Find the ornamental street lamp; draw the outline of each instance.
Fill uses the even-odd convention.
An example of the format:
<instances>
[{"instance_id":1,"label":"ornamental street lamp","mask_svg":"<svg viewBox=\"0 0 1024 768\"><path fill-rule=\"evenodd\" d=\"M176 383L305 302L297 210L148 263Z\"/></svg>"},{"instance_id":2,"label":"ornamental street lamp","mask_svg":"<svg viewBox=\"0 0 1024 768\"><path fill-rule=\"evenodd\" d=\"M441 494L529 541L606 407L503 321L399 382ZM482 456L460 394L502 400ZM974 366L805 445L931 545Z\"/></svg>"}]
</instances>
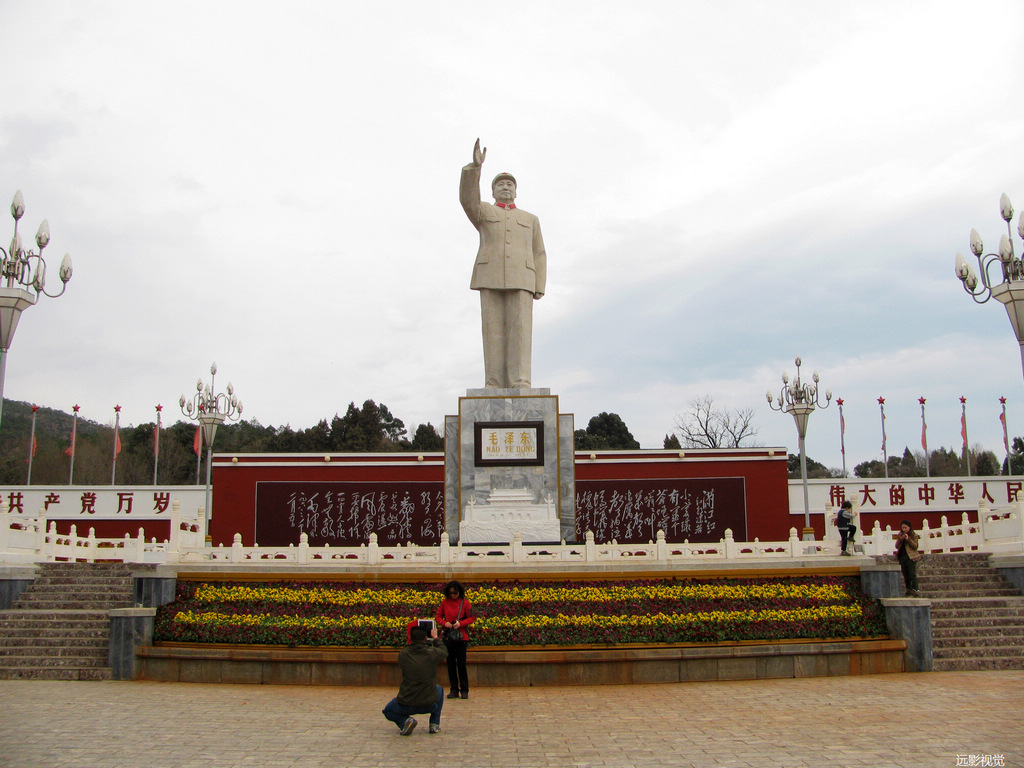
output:
<instances>
[{"instance_id":1,"label":"ornamental street lamp","mask_svg":"<svg viewBox=\"0 0 1024 768\"><path fill-rule=\"evenodd\" d=\"M1022 367L1024 371L1024 342L1021 337L1024 330L1024 267L1021 259L1015 255L1011 227L1014 211L1008 196L1004 193L1000 199L1000 213L1007 226L1007 234L1001 236L998 253L983 254L985 248L977 230L971 229L970 248L978 262L978 272L957 252L955 262L955 274L976 303L982 304L993 298L1004 304L1012 327L1020 347ZM1024 213L1022 213L1017 228L1018 235L1024 240ZM998 262L1001 268L993 275L990 270Z\"/></svg>"},{"instance_id":2,"label":"ornamental street lamp","mask_svg":"<svg viewBox=\"0 0 1024 768\"><path fill-rule=\"evenodd\" d=\"M242 404L234 394L232 383L227 384L227 392L215 394L214 383L217 367L215 362L210 368L211 378L209 385L204 385L201 379L197 381L195 394L191 400L186 400L185 395L181 395L179 402L182 413L191 420L198 421L201 426L207 450L206 487L206 520L208 525L211 517L212 467L212 447L218 426L226 420L234 421L239 419L243 409Z\"/></svg>"},{"instance_id":3,"label":"ornamental street lamp","mask_svg":"<svg viewBox=\"0 0 1024 768\"><path fill-rule=\"evenodd\" d=\"M791 414L797 426L804 503L805 525L802 536L804 540L814 540L814 533L810 524L805 439L809 416L817 408L827 408L832 396L831 390L826 390L826 399L823 404L820 400L820 393L818 389L819 376L816 371L812 376L813 384L802 384L800 376L801 357L796 356L796 375L791 383L785 371L782 375L783 386L778 396L778 406L774 401L770 390L766 395L769 406L774 410Z\"/></svg>"},{"instance_id":4,"label":"ornamental street lamp","mask_svg":"<svg viewBox=\"0 0 1024 768\"><path fill-rule=\"evenodd\" d=\"M3 393L7 354L14 336L22 311L35 304L41 293L55 299L63 294L72 275L71 257L66 253L57 272L63 285L58 293L51 294L45 290L46 266L42 253L50 239L48 221L44 219L40 225L35 238L39 251L35 252L23 248L18 224L26 209L20 189L15 195L10 210L15 221L14 234L8 252L0 248L0 329L0 415L2 415Z\"/></svg>"}]
</instances>

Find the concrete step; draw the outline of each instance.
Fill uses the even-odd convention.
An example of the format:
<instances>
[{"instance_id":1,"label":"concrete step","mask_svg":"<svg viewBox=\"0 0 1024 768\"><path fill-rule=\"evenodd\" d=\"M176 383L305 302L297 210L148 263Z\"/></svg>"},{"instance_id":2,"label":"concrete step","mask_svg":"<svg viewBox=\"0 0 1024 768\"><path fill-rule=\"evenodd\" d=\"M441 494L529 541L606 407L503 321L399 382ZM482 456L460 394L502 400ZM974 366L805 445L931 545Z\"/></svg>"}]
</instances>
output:
<instances>
[{"instance_id":1,"label":"concrete step","mask_svg":"<svg viewBox=\"0 0 1024 768\"><path fill-rule=\"evenodd\" d=\"M65 576L39 577L32 584L33 589L45 587L55 589L79 588L85 586L90 588L101 587L107 587L131 590L133 585L133 579L128 576L93 576L89 578L81 578L70 575Z\"/></svg>"},{"instance_id":2,"label":"concrete step","mask_svg":"<svg viewBox=\"0 0 1024 768\"><path fill-rule=\"evenodd\" d=\"M15 621L15 622L36 620L49 621L74 620L100 620L105 621L109 619L109 611L102 609L45 609L36 608L32 609L13 609L0 611L0 622L7 621Z\"/></svg>"},{"instance_id":3,"label":"concrete step","mask_svg":"<svg viewBox=\"0 0 1024 768\"><path fill-rule=\"evenodd\" d=\"M0 649L7 648L33 647L40 648L109 648L109 638L107 633L98 634L94 633L72 634L68 631L60 634L52 634L44 630L33 630L34 634L30 634L23 630L16 634L3 633L0 637Z\"/></svg>"},{"instance_id":4,"label":"concrete step","mask_svg":"<svg viewBox=\"0 0 1024 768\"><path fill-rule=\"evenodd\" d=\"M997 632L987 636L976 634L967 635L963 634L936 636L933 632L933 649L942 648L968 648L978 651L983 648L1000 646L1015 645L1019 648L1024 649L1024 627L1020 627L1016 632Z\"/></svg>"},{"instance_id":5,"label":"concrete step","mask_svg":"<svg viewBox=\"0 0 1024 768\"><path fill-rule=\"evenodd\" d=\"M108 643L98 646L63 646L51 647L39 646L33 643L20 646L0 646L0 666L18 666L22 660L33 660L44 659L48 661L45 665L59 664L64 666L66 662L81 661L83 665L94 664L106 665L110 648Z\"/></svg>"},{"instance_id":6,"label":"concrete step","mask_svg":"<svg viewBox=\"0 0 1024 768\"><path fill-rule=\"evenodd\" d=\"M54 668L50 667L33 669L25 668L6 668L0 667L0 680L21 680L25 679L42 680L74 681L99 680L111 680L112 676L110 668Z\"/></svg>"},{"instance_id":7,"label":"concrete step","mask_svg":"<svg viewBox=\"0 0 1024 768\"><path fill-rule=\"evenodd\" d=\"M131 600L74 600L70 599L64 600L42 599L31 600L19 599L12 604L12 609L19 611L23 610L44 611L76 610L107 611L114 608L132 607L135 603Z\"/></svg>"},{"instance_id":8,"label":"concrete step","mask_svg":"<svg viewBox=\"0 0 1024 768\"><path fill-rule=\"evenodd\" d=\"M1011 658L1007 657L997 657L977 656L973 658L933 659L933 671L968 671L991 670L1024 670L1024 657Z\"/></svg>"},{"instance_id":9,"label":"concrete step","mask_svg":"<svg viewBox=\"0 0 1024 768\"><path fill-rule=\"evenodd\" d=\"M56 668L94 668L106 666L108 662L107 653L91 655L81 655L67 656L26 653L24 654L13 654L0 656L0 668L9 669Z\"/></svg>"},{"instance_id":10,"label":"concrete step","mask_svg":"<svg viewBox=\"0 0 1024 768\"><path fill-rule=\"evenodd\" d=\"M1021 626L1021 618L1017 616L980 616L976 617L961 617L936 620L932 620L932 629L933 637L938 633L943 632L948 635L952 631L960 631L965 634L969 631L978 633L1012 631Z\"/></svg>"},{"instance_id":11,"label":"concrete step","mask_svg":"<svg viewBox=\"0 0 1024 768\"><path fill-rule=\"evenodd\" d=\"M951 647L933 648L933 658L950 659L966 658L970 659L981 657L992 659L997 658L1024 659L1024 650L1018 645L1008 645L1004 646L987 646L982 650L969 647Z\"/></svg>"},{"instance_id":12,"label":"concrete step","mask_svg":"<svg viewBox=\"0 0 1024 768\"><path fill-rule=\"evenodd\" d=\"M921 596L934 601L973 597L1019 597L1020 595L1012 586L1000 587L996 586L981 588L972 587L961 589L950 588L942 589L936 589L919 584Z\"/></svg>"}]
</instances>

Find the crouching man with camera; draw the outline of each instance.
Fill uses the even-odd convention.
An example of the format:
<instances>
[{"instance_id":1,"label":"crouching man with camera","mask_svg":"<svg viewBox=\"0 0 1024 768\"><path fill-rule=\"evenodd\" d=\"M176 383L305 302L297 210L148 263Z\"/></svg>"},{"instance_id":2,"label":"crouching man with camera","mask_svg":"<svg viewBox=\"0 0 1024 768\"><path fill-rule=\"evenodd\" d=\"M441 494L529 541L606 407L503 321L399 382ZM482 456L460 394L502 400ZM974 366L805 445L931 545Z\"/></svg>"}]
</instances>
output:
<instances>
[{"instance_id":1,"label":"crouching man with camera","mask_svg":"<svg viewBox=\"0 0 1024 768\"><path fill-rule=\"evenodd\" d=\"M441 714L444 702L444 690L437 682L437 666L446 659L448 652L443 642L438 640L436 627L429 629L419 624L409 631L410 644L399 652L398 662L402 675L402 680L397 697L391 700L382 711L386 718L396 724L403 736L411 735L417 724L414 714L429 714L429 733L434 734L440 731Z\"/></svg>"}]
</instances>

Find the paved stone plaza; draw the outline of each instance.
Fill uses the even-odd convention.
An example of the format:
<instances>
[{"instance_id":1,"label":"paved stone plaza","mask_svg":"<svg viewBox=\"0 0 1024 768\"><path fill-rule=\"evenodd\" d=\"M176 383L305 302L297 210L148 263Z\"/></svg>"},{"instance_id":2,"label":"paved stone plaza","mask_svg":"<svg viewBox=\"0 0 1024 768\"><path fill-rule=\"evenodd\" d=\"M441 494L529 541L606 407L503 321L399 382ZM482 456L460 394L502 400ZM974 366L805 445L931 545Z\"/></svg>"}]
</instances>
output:
<instances>
[{"instance_id":1,"label":"paved stone plaza","mask_svg":"<svg viewBox=\"0 0 1024 768\"><path fill-rule=\"evenodd\" d=\"M379 712L392 693L391 689L113 682L0 681L0 766L15 768L277 768L307 766L362 768L437 766L477 768L738 766L756 768L770 766L868 768L891 766L950 768L960 765L1024 765L1024 671L959 672L607 687L476 688L468 701L446 701L441 734L429 735L425 724L405 738Z\"/></svg>"},{"instance_id":2,"label":"paved stone plaza","mask_svg":"<svg viewBox=\"0 0 1024 768\"><path fill-rule=\"evenodd\" d=\"M379 714L391 689L111 682L0 681L0 767L200 768L314 766L369 768L437 765L482 768L526 768L531 766L614 767L745 766L954 767L958 757L993 761L960 764L1024 766L1024 672L958 672L671 685L534 688L476 688L469 700L445 701L441 734L427 734L426 722L407 738Z\"/></svg>"}]
</instances>

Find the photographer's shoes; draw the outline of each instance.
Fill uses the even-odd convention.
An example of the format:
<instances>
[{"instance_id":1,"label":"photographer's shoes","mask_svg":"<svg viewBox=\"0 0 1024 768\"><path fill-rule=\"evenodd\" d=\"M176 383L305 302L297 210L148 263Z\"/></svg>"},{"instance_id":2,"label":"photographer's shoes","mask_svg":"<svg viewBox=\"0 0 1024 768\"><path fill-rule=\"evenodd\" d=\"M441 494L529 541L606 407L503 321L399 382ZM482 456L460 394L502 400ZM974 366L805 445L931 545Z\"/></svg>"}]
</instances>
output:
<instances>
[{"instance_id":1,"label":"photographer's shoes","mask_svg":"<svg viewBox=\"0 0 1024 768\"><path fill-rule=\"evenodd\" d=\"M434 734L439 733L441 729L439 724L430 723L429 728L429 733Z\"/></svg>"},{"instance_id":2,"label":"photographer's shoes","mask_svg":"<svg viewBox=\"0 0 1024 768\"><path fill-rule=\"evenodd\" d=\"M461 699L467 699L470 697L469 696L468 692L462 692L461 695Z\"/></svg>"},{"instance_id":3,"label":"photographer's shoes","mask_svg":"<svg viewBox=\"0 0 1024 768\"><path fill-rule=\"evenodd\" d=\"M410 717L405 720L402 726L400 733L403 736L409 736L417 726L417 722L414 718Z\"/></svg>"},{"instance_id":4,"label":"photographer's shoes","mask_svg":"<svg viewBox=\"0 0 1024 768\"><path fill-rule=\"evenodd\" d=\"M459 698L459 695L457 691L453 691L448 694L446 698L449 699L455 699Z\"/></svg>"}]
</instances>

